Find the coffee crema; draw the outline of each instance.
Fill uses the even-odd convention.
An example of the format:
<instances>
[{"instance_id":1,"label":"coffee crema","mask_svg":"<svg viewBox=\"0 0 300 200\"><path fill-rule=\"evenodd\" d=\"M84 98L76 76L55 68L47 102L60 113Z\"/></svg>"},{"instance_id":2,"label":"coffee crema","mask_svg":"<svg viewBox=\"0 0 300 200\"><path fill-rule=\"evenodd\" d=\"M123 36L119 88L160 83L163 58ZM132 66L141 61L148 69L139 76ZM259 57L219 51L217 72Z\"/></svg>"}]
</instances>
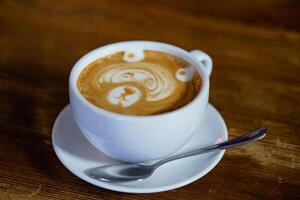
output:
<instances>
[{"instance_id":1,"label":"coffee crema","mask_svg":"<svg viewBox=\"0 0 300 200\"><path fill-rule=\"evenodd\" d=\"M177 109L191 102L198 94L201 88L201 78L197 71L191 64L184 60L175 56L163 52L155 51L145 50L141 52L117 52L98 59L87 66L81 73L77 82L77 86L82 95L90 102L100 108L116 113L130 115L153 115L163 113Z\"/></svg>"}]
</instances>

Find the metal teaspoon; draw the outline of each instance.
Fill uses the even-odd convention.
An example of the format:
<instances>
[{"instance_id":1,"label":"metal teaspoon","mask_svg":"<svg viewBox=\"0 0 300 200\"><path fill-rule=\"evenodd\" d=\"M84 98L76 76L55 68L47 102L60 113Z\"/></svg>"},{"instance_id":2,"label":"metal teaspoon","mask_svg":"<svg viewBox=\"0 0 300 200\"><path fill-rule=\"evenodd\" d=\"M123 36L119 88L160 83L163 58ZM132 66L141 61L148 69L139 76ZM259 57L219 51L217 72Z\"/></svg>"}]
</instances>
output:
<instances>
[{"instance_id":1,"label":"metal teaspoon","mask_svg":"<svg viewBox=\"0 0 300 200\"><path fill-rule=\"evenodd\" d=\"M218 144L213 145L206 147L194 150L188 152L175 155L165 158L153 164L143 163L124 163L102 166L90 169L86 172L90 177L99 180L109 182L118 182L135 181L144 179L152 175L155 170L160 166L168 162L187 157L197 155L214 151L221 150L238 146L262 139L266 135L267 129L265 128L258 128L242 135Z\"/></svg>"}]
</instances>

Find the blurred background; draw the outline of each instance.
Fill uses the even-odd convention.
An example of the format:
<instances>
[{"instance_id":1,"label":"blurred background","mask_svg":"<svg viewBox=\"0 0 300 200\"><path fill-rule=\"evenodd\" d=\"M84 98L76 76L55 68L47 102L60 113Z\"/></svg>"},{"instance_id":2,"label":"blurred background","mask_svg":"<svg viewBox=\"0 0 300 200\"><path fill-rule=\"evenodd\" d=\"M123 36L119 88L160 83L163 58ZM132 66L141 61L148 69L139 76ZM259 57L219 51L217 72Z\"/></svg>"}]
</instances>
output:
<instances>
[{"instance_id":1,"label":"blurred background","mask_svg":"<svg viewBox=\"0 0 300 200\"><path fill-rule=\"evenodd\" d=\"M1 50L0 61L1 85L8 86L2 88L3 97L1 111L13 115L17 114L24 119L28 113L36 112L37 116L44 115L51 116L48 121L38 121L44 125L50 128L54 117L61 108L68 103L67 84L68 76L73 64L83 55L94 48L110 43L127 40L155 40L173 44L188 50L201 49L208 53L213 58L214 64L212 78L211 102L224 112L254 115L248 111L263 105L263 109L259 108L261 116L276 118L282 120L291 120L290 113L296 118L296 111L286 110L294 99L281 99L295 90L291 88L284 92L281 85L275 85L287 80L298 81L299 59L300 1L292 0L257 0L251 1L245 0L220 2L216 0L204 1L191 0L181 1L169 1L165 0L151 1L96 0L76 1L62 0L42 1L32 0L28 1L2 0L0 4L0 46ZM252 101L253 97L258 95L268 95L268 101L276 102L281 98L280 105L267 103L265 98L261 98L256 101ZM24 101L29 112L18 112L8 106L23 106ZM278 110L282 112L282 116L276 115ZM48 107L52 109L38 111ZM263 81L268 84L262 84L258 81ZM30 120L42 120L39 118Z\"/></svg>"},{"instance_id":2,"label":"blurred background","mask_svg":"<svg viewBox=\"0 0 300 200\"><path fill-rule=\"evenodd\" d=\"M193 184L182 189L180 198L200 196L210 198L214 191L207 193L211 185L215 185L220 194L229 194L233 188L240 199L292 199L299 195L299 184L296 180L300 173L299 161L300 97L300 0L230 0L224 1L212 0L206 1L188 0L184 1L166 0L149 1L129 0L87 0L83 1L65 0L40 1L36 0L0 0L0 174L0 199L19 199L18 195L26 194L41 184L46 186L36 198L55 193L61 197L73 199L78 194L90 195L94 188L73 176L60 164L53 152L51 144L51 131L53 123L60 110L68 103L68 77L73 64L82 56L91 50L105 44L128 40L153 40L174 44L187 50L200 49L206 52L212 57L214 65L211 81L210 102L222 113L229 128L230 136L235 136L246 130L262 125L268 127L271 134L260 143L254 145L255 153L246 148L230 152L225 157L218 168L205 179ZM240 181L239 187L233 182L226 183L226 179ZM93 197L101 196L104 191L100 190ZM71 188L70 183L78 189L78 193ZM262 169L262 172L251 171L250 169ZM249 180L258 184L249 186ZM239 179L243 172L246 179ZM236 168L237 160L240 167ZM10 186L12 192L7 192Z\"/></svg>"}]
</instances>

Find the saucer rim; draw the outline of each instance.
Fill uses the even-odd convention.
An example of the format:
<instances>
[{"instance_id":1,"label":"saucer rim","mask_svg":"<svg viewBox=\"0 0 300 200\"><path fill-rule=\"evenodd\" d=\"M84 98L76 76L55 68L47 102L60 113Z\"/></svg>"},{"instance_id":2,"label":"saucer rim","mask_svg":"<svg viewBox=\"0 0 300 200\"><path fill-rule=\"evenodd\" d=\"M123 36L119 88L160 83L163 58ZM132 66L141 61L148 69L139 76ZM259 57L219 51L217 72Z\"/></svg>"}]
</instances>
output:
<instances>
[{"instance_id":1,"label":"saucer rim","mask_svg":"<svg viewBox=\"0 0 300 200\"><path fill-rule=\"evenodd\" d=\"M148 188L132 188L125 185L121 185L117 183L110 183L97 180L91 178L86 175L82 172L80 172L69 165L62 157L63 157L59 152L59 145L55 141L55 135L54 133L57 128L58 121L62 118L63 114L67 109L71 107L68 103L60 112L57 117L52 128L52 134L51 132L52 140L52 144L54 151L56 155L60 161L71 173L75 175L79 178L89 183L101 188L114 191L126 193L147 194L167 191L185 186L203 177L211 171L220 161L225 153L225 149L214 153L215 160L209 165L198 173L192 177L174 184L164 186L160 186ZM220 125L224 131L223 133L224 139L228 139L228 131L227 127L223 118L216 108L210 103L207 106L206 111L210 107L215 114L216 114L220 121Z\"/></svg>"}]
</instances>

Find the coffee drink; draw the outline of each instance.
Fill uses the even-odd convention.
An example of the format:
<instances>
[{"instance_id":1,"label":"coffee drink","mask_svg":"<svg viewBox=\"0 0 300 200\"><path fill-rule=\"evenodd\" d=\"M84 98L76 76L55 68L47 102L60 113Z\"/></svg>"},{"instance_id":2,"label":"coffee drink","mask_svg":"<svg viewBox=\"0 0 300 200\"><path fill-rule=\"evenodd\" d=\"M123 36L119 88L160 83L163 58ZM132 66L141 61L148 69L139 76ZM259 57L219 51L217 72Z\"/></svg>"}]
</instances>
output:
<instances>
[{"instance_id":1,"label":"coffee drink","mask_svg":"<svg viewBox=\"0 0 300 200\"><path fill-rule=\"evenodd\" d=\"M125 52L123 51L114 53L96 60L87 66L81 73L77 82L77 86L82 95L90 102L100 108L116 113L128 115L153 115L163 113L177 109L191 102L198 94L201 88L201 79L199 74L195 68L188 62L178 57L159 51L145 50L139 53Z\"/></svg>"}]
</instances>

